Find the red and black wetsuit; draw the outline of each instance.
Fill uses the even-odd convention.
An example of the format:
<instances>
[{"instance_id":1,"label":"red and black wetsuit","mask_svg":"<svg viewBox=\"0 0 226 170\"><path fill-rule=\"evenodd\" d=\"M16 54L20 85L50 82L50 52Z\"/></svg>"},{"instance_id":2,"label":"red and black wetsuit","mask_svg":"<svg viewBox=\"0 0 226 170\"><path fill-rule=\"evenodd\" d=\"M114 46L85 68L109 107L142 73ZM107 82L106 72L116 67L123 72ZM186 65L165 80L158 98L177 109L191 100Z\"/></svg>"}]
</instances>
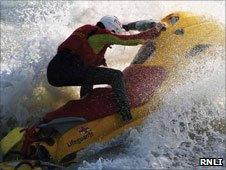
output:
<instances>
[{"instance_id":1,"label":"red and black wetsuit","mask_svg":"<svg viewBox=\"0 0 226 170\"><path fill-rule=\"evenodd\" d=\"M48 66L47 73L48 82L52 85L57 87L66 86L81 86L81 97L88 93L90 93L93 88L93 85L102 84L108 84L112 87L119 110L118 112L122 115L123 120L130 120L131 118L128 99L123 79L123 75L121 71L117 70L98 66L102 65L106 65L104 55L106 51L109 46L114 44L127 45L135 45L142 44L145 40L153 38L159 34L154 28L148 31L133 35L120 35L114 34L107 30L96 26L89 25L85 25L75 30L58 48L58 51L55 57L51 61Z\"/></svg>"}]
</instances>

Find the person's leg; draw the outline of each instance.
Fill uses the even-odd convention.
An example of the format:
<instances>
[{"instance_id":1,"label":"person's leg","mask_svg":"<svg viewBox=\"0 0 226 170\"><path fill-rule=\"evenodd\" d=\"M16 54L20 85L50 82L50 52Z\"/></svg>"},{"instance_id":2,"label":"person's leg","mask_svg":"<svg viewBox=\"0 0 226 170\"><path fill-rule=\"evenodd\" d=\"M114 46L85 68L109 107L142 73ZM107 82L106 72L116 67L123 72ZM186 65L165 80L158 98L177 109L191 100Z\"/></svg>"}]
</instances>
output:
<instances>
[{"instance_id":1,"label":"person's leg","mask_svg":"<svg viewBox=\"0 0 226 170\"><path fill-rule=\"evenodd\" d=\"M51 85L59 87L66 86L81 86L90 87L97 84L107 84L111 85L113 90L117 106L119 110L117 111L121 114L124 121L128 121L132 119L129 106L129 102L127 94L124 83L123 76L122 72L118 70L108 68L94 67L83 67L78 64L76 67L75 57L65 54L58 54L61 56L56 56L50 63L47 70L47 74L48 80ZM82 96L84 93L82 89Z\"/></svg>"},{"instance_id":2,"label":"person's leg","mask_svg":"<svg viewBox=\"0 0 226 170\"><path fill-rule=\"evenodd\" d=\"M78 57L70 54L71 53L63 52L59 52L61 53L57 53L57 54L50 62L47 69L47 79L50 85L57 87L70 86L82 86L84 81L83 79L85 71L83 68L83 67L78 58L75 57Z\"/></svg>"},{"instance_id":3,"label":"person's leg","mask_svg":"<svg viewBox=\"0 0 226 170\"><path fill-rule=\"evenodd\" d=\"M93 85L83 85L82 87L81 85L80 94L80 98L84 97L86 95L91 93L93 89Z\"/></svg>"},{"instance_id":4,"label":"person's leg","mask_svg":"<svg viewBox=\"0 0 226 170\"><path fill-rule=\"evenodd\" d=\"M81 86L80 94L80 98L81 98L87 94L91 93L93 89L93 85L87 84L84 78L84 77L86 70L83 66L83 64L79 61L78 56L71 55L70 53L64 52L60 52L51 60L48 66L47 71L47 76L48 82L52 85L57 87L68 86Z\"/></svg>"},{"instance_id":5,"label":"person's leg","mask_svg":"<svg viewBox=\"0 0 226 170\"><path fill-rule=\"evenodd\" d=\"M107 84L111 85L113 90L116 102L117 108L118 106L118 111L121 115L123 120L126 121L130 121L132 118L131 111L130 113L129 101L125 87L122 71L108 68L96 67L87 67L85 73L86 71L85 76L84 78L86 82L86 84L93 84L91 85L100 84Z\"/></svg>"}]
</instances>

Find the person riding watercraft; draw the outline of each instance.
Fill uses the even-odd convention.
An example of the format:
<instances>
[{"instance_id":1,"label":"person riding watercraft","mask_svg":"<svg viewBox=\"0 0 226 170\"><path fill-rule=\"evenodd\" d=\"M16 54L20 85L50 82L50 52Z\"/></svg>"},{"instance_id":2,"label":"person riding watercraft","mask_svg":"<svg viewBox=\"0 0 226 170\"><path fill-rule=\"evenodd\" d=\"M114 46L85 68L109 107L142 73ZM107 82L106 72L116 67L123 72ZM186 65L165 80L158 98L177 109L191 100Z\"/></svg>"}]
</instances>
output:
<instances>
[{"instance_id":1,"label":"person riding watercraft","mask_svg":"<svg viewBox=\"0 0 226 170\"><path fill-rule=\"evenodd\" d=\"M91 25L85 25L80 27L73 32L58 48L57 54L55 56L50 62L47 69L47 79L50 84L57 87L68 86L81 86L80 97L84 96L91 93L94 85L103 84L111 85L115 98L116 104L118 108L118 112L122 116L122 120L126 122L130 121L132 118L130 111L129 100L125 88L122 71L98 66L107 66L104 55L108 47L113 44L131 46L142 44L149 39L153 39L160 34L162 27L157 23L151 26L149 30L138 34L130 35L121 35L125 27L128 31L132 24L122 25L116 16L104 16L95 26Z\"/></svg>"}]
</instances>

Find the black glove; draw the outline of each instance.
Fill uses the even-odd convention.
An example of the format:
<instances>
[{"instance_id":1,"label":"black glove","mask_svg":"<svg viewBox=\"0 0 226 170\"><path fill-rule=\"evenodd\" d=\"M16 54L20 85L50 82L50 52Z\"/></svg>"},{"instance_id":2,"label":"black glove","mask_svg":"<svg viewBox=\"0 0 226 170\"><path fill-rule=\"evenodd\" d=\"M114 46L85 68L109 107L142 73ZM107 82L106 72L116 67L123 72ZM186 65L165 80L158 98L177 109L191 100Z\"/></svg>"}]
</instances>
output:
<instances>
[{"instance_id":1,"label":"black glove","mask_svg":"<svg viewBox=\"0 0 226 170\"><path fill-rule=\"evenodd\" d=\"M158 27L160 31L166 31L166 26L164 24L160 23L156 23L156 27Z\"/></svg>"}]
</instances>

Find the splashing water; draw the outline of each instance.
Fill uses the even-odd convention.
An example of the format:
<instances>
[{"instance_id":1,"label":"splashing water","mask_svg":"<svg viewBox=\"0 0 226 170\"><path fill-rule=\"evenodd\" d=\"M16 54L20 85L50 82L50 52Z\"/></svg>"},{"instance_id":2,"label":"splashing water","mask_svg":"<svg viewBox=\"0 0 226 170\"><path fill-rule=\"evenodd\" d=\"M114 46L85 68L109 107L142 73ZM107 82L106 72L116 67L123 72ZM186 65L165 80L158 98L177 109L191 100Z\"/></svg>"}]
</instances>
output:
<instances>
[{"instance_id":1,"label":"splashing water","mask_svg":"<svg viewBox=\"0 0 226 170\"><path fill-rule=\"evenodd\" d=\"M26 125L35 121L45 113L62 105L67 101L78 97L78 87L56 88L49 86L45 78L47 64L55 54L57 47L75 28L88 23L94 24L105 14L115 15L122 20L126 22L152 18L157 20L174 11L184 10L211 16L217 21L225 25L225 1L214 2L208 1L186 2L182 1L168 2L149 2L145 1L133 2L128 1L118 2L94 2L55 2L51 1L45 2L21 2L1 1L1 8L1 92L0 119L1 137L12 128L19 125ZM169 93L165 94L162 106L151 115L142 126L131 130L119 138L104 144L96 144L79 153L80 157L86 160L78 165L79 169L88 168L100 169L115 168L180 168L197 166L198 157L223 157L225 152L225 106L225 52L225 48L218 47L208 51L208 55L217 55L214 60L206 61L204 66L193 64L182 73L187 81L182 84L175 84L173 89ZM107 51L107 60L110 67L122 69L128 65L140 47L117 47ZM85 155L95 155L89 158Z\"/></svg>"}]
</instances>

